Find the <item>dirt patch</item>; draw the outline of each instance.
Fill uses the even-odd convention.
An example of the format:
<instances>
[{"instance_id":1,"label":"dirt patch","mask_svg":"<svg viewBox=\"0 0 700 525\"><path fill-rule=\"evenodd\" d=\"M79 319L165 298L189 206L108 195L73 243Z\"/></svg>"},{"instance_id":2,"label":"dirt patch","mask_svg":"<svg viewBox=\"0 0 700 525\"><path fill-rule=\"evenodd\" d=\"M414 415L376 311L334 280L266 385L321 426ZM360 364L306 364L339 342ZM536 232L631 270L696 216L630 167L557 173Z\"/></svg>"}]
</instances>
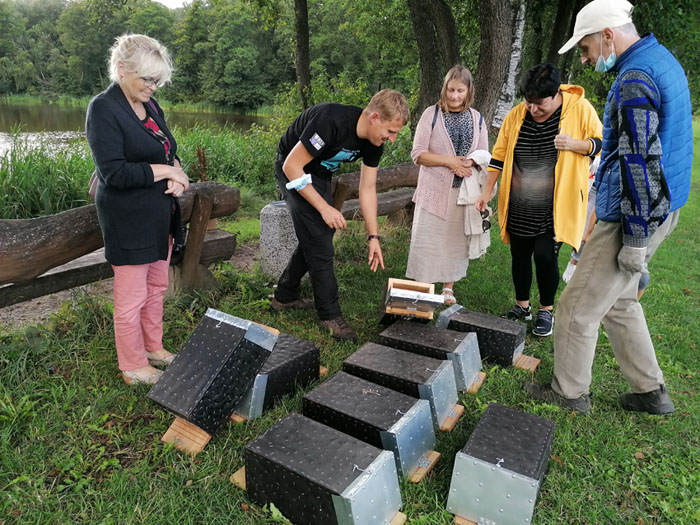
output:
<instances>
[{"instance_id":1,"label":"dirt patch","mask_svg":"<svg viewBox=\"0 0 700 525\"><path fill-rule=\"evenodd\" d=\"M9 306L0 309L0 326L12 328L39 324L49 319L50 315L58 311L62 303L70 299L73 294L84 291L92 295L101 296L111 300L112 294L112 278L44 296L39 298ZM229 260L233 265L243 271L249 272L258 261L258 251L259 245L255 243L236 247L235 253Z\"/></svg>"},{"instance_id":2,"label":"dirt patch","mask_svg":"<svg viewBox=\"0 0 700 525\"><path fill-rule=\"evenodd\" d=\"M259 259L259 243L252 243L250 244L242 245L236 247L234 254L229 260L229 262L239 269L245 272L249 272L258 261Z\"/></svg>"}]
</instances>

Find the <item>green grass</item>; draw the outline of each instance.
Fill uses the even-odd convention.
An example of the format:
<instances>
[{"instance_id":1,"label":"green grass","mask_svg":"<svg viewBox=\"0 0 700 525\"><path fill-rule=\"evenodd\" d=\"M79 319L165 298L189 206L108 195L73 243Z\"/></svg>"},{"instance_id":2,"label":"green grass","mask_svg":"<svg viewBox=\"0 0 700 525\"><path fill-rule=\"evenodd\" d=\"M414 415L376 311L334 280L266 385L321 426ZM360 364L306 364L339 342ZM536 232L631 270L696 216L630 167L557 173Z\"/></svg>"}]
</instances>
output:
<instances>
[{"instance_id":1,"label":"green grass","mask_svg":"<svg viewBox=\"0 0 700 525\"><path fill-rule=\"evenodd\" d=\"M14 95L8 95L0 97L0 101L7 104L28 106L50 104L54 104L61 107L75 107L86 108L91 98L92 97L78 97L62 95L58 96L18 94Z\"/></svg>"},{"instance_id":2,"label":"green grass","mask_svg":"<svg viewBox=\"0 0 700 525\"><path fill-rule=\"evenodd\" d=\"M114 352L110 302L79 294L44 326L0 331L0 515L5 523L220 523L253 524L273 522L272 512L253 504L227 480L243 463L243 447L289 412L299 411L303 391L286 399L260 419L241 425L227 425L195 459L158 441L173 418L146 398L147 387L129 388L119 379ZM420 486L402 482L402 497L409 524L450 524L451 516L444 508L455 454L465 443L488 403L497 402L556 421L556 431L549 468L533 518L534 523L627 524L688 524L700 522L700 377L697 357L700 352L700 264L696 256L700 222L700 167L696 152L691 199L682 212L679 227L662 246L651 263L652 283L642 301L662 369L678 411L670 418L623 412L617 401L618 394L628 390L603 331L599 339L593 374L594 412L587 418L550 405L533 404L519 386L532 377L528 372L485 364L487 379L477 395L459 395L466 411L453 433L438 435L437 450L444 455L433 472ZM267 309L272 282L256 270L245 274L223 263L215 269L222 289L179 296L165 303L165 344L176 350L185 342L209 306L269 325L319 344L323 362L333 374L358 345L333 342L306 313L272 313ZM344 313L363 341L376 341L379 331L377 310L380 292L388 277L403 277L410 234L407 228L381 224L387 269L374 274L367 270L365 237L361 224L354 223L337 238L337 273ZM499 314L513 302L508 253L493 230L493 245L483 259L472 262L468 277L456 286L455 294L465 307ZM552 341L528 336L526 352L543 360L533 379L547 382L552 374ZM253 240L257 204L241 210L243 238ZM563 270L567 253L559 259Z\"/></svg>"}]
</instances>

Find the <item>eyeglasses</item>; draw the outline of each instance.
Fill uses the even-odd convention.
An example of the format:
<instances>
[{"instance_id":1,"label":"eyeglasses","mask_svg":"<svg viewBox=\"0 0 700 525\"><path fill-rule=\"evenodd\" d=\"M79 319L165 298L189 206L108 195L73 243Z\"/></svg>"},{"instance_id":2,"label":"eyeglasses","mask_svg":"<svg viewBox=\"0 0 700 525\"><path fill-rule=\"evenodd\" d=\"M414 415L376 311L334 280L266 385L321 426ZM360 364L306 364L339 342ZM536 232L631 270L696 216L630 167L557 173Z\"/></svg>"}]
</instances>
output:
<instances>
[{"instance_id":1,"label":"eyeglasses","mask_svg":"<svg viewBox=\"0 0 700 525\"><path fill-rule=\"evenodd\" d=\"M145 86L155 89L159 88L163 85L159 79L155 79L151 77L139 77L142 82L143 82Z\"/></svg>"},{"instance_id":2,"label":"eyeglasses","mask_svg":"<svg viewBox=\"0 0 700 525\"><path fill-rule=\"evenodd\" d=\"M482 226L483 232L488 232L491 227L491 223L488 219L488 218L490 214L489 210L485 208L484 210L480 210L480 214L482 218Z\"/></svg>"}]
</instances>

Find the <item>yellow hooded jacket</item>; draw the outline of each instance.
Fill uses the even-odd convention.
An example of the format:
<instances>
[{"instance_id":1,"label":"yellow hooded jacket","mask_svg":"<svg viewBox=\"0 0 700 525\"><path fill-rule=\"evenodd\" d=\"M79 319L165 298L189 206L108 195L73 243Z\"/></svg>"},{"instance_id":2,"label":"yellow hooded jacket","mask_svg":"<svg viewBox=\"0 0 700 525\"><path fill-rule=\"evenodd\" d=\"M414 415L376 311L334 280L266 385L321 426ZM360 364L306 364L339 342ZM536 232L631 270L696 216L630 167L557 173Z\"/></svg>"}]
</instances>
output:
<instances>
[{"instance_id":1,"label":"yellow hooded jacket","mask_svg":"<svg viewBox=\"0 0 700 525\"><path fill-rule=\"evenodd\" d=\"M590 157L571 151L559 151L556 165L553 204L554 229L557 241L567 243L578 250L585 225L588 194L588 182L590 170ZM505 244L509 244L510 240L506 229L515 146L523 120L527 113L524 101L512 109L505 118L492 152L492 158L496 160L504 160L498 199L498 212L501 238ZM585 140L591 138L602 139L602 124L590 102L584 98L584 90L581 86L561 84L560 89L563 97L560 125L560 133L565 133L578 140Z\"/></svg>"}]
</instances>

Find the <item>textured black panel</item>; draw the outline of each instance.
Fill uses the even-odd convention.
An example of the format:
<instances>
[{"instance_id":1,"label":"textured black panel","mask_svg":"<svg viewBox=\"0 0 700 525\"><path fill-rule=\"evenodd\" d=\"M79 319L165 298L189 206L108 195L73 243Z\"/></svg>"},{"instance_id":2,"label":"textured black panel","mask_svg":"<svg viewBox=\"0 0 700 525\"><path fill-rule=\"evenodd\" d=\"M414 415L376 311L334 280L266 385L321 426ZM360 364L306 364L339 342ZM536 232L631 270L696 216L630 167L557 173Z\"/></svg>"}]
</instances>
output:
<instances>
[{"instance_id":1,"label":"textured black panel","mask_svg":"<svg viewBox=\"0 0 700 525\"><path fill-rule=\"evenodd\" d=\"M287 334L281 333L278 338L272 352L260 371L260 375L268 375L263 406L264 410L270 408L278 398L291 393L298 387L305 386L319 377L320 361L320 349L311 343Z\"/></svg>"},{"instance_id":2,"label":"textured black panel","mask_svg":"<svg viewBox=\"0 0 700 525\"><path fill-rule=\"evenodd\" d=\"M398 321L379 334L379 342L384 345L430 357L443 360L447 359L447 354L455 351L464 340L466 336L463 332L403 321Z\"/></svg>"},{"instance_id":3,"label":"textured black panel","mask_svg":"<svg viewBox=\"0 0 700 525\"><path fill-rule=\"evenodd\" d=\"M367 343L343 362L343 371L356 376L414 397L420 397L418 387L427 382L443 362L429 357L418 355L373 343Z\"/></svg>"},{"instance_id":4,"label":"textured black panel","mask_svg":"<svg viewBox=\"0 0 700 525\"><path fill-rule=\"evenodd\" d=\"M272 502L296 525L324 525L337 523L332 496L341 494L361 473L360 469L364 470L377 458L381 450L303 416L292 413L245 447L245 467L247 492L251 499L261 504Z\"/></svg>"},{"instance_id":5,"label":"textured black panel","mask_svg":"<svg viewBox=\"0 0 700 525\"><path fill-rule=\"evenodd\" d=\"M525 339L526 327L523 323L481 313L463 309L451 316L447 328L462 332L476 332L480 352L482 359L489 360L503 366L511 366L513 362L513 356L516 349Z\"/></svg>"},{"instance_id":6,"label":"textured black panel","mask_svg":"<svg viewBox=\"0 0 700 525\"><path fill-rule=\"evenodd\" d=\"M547 469L554 433L554 422L549 420L494 403L490 403L470 437L462 452L495 465L500 463L502 467L537 480L542 481Z\"/></svg>"},{"instance_id":7,"label":"textured black panel","mask_svg":"<svg viewBox=\"0 0 700 525\"><path fill-rule=\"evenodd\" d=\"M149 398L174 413L210 433L214 433L220 425L230 417L234 407L251 386L256 375L269 355L269 351L245 339L246 329L205 316L172 364L167 369L158 382L148 394Z\"/></svg>"},{"instance_id":8,"label":"textured black panel","mask_svg":"<svg viewBox=\"0 0 700 525\"><path fill-rule=\"evenodd\" d=\"M343 372L338 372L333 377L305 395L303 399L303 414L320 422L382 449L380 432L388 430L417 402L414 398Z\"/></svg>"}]
</instances>

